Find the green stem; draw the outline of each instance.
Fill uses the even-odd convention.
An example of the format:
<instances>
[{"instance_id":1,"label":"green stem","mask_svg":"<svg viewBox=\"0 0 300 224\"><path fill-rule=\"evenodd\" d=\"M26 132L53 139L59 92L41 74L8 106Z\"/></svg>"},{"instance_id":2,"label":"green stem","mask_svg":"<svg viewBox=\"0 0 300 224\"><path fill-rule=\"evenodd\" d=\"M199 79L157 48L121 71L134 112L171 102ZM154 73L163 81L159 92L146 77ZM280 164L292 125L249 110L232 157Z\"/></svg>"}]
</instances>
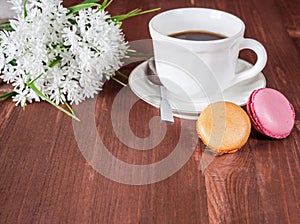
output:
<instances>
[{"instance_id":1,"label":"green stem","mask_svg":"<svg viewBox=\"0 0 300 224\"><path fill-rule=\"evenodd\" d=\"M26 18L28 14L26 6L27 2L27 0L24 0L24 6L23 4L24 10L24 18Z\"/></svg>"},{"instance_id":2,"label":"green stem","mask_svg":"<svg viewBox=\"0 0 300 224\"><path fill-rule=\"evenodd\" d=\"M68 8L69 12L70 13L74 13L74 14L80 11L81 10L93 7L101 7L101 5L96 3L83 3L81 4L77 4L79 5L72 6Z\"/></svg>"},{"instance_id":3,"label":"green stem","mask_svg":"<svg viewBox=\"0 0 300 224\"><path fill-rule=\"evenodd\" d=\"M14 29L9 25L0 25L0 30L2 30L13 31Z\"/></svg>"},{"instance_id":4,"label":"green stem","mask_svg":"<svg viewBox=\"0 0 300 224\"><path fill-rule=\"evenodd\" d=\"M43 99L52 105L66 114L71 117L78 121L80 121L78 117L75 115L73 110L71 110L71 112L68 111L61 107L46 96L36 87L34 83L30 83L28 86L38 95Z\"/></svg>"},{"instance_id":5,"label":"green stem","mask_svg":"<svg viewBox=\"0 0 300 224\"><path fill-rule=\"evenodd\" d=\"M156 8L152 9L139 12L137 15L140 15L153 12L160 10L162 8Z\"/></svg>"},{"instance_id":6,"label":"green stem","mask_svg":"<svg viewBox=\"0 0 300 224\"><path fill-rule=\"evenodd\" d=\"M104 10L111 4L113 0L110 0L108 3L108 0L104 0L102 4L101 3L101 7L95 12L98 12L102 10Z\"/></svg>"},{"instance_id":7,"label":"green stem","mask_svg":"<svg viewBox=\"0 0 300 224\"><path fill-rule=\"evenodd\" d=\"M8 21L3 21L5 22L0 22L0 25L6 25L4 24L8 25L11 23Z\"/></svg>"},{"instance_id":8,"label":"green stem","mask_svg":"<svg viewBox=\"0 0 300 224\"><path fill-rule=\"evenodd\" d=\"M16 94L14 91L12 91L7 93L6 93L2 95L0 95L0 99L5 99L10 97Z\"/></svg>"},{"instance_id":9,"label":"green stem","mask_svg":"<svg viewBox=\"0 0 300 224\"><path fill-rule=\"evenodd\" d=\"M28 86L30 86L32 84L43 75L45 74L43 73L40 74L32 80L31 80L25 84ZM47 72L47 69L44 71Z\"/></svg>"},{"instance_id":10,"label":"green stem","mask_svg":"<svg viewBox=\"0 0 300 224\"><path fill-rule=\"evenodd\" d=\"M116 71L116 74L121 76L122 77L126 79L128 79L128 76L123 73L119 71Z\"/></svg>"},{"instance_id":11,"label":"green stem","mask_svg":"<svg viewBox=\"0 0 300 224\"><path fill-rule=\"evenodd\" d=\"M156 9L152 9L143 11L140 9L135 9L125 14L114 16L113 16L110 18L114 21L121 21L131 17L135 17L135 16L144 14L149 13L160 10L160 8L154 8Z\"/></svg>"},{"instance_id":12,"label":"green stem","mask_svg":"<svg viewBox=\"0 0 300 224\"><path fill-rule=\"evenodd\" d=\"M49 66L47 67L52 68L58 64L63 59L59 57L57 57L57 58L50 62ZM33 83L48 71L48 69L45 69L45 72L44 72L40 74L32 80L27 83L28 86Z\"/></svg>"},{"instance_id":13,"label":"green stem","mask_svg":"<svg viewBox=\"0 0 300 224\"><path fill-rule=\"evenodd\" d=\"M127 86L127 85L119 80L112 76L111 79L115 81L125 87Z\"/></svg>"},{"instance_id":14,"label":"green stem","mask_svg":"<svg viewBox=\"0 0 300 224\"><path fill-rule=\"evenodd\" d=\"M140 57L149 57L147 58L153 57L153 54L151 53L146 54L148 53L137 53L135 54L126 54L130 57L128 58L137 57L139 58Z\"/></svg>"},{"instance_id":15,"label":"green stem","mask_svg":"<svg viewBox=\"0 0 300 224\"><path fill-rule=\"evenodd\" d=\"M75 113L70 105L65 101L64 100L64 105L66 105L66 106L71 113L75 115Z\"/></svg>"}]
</instances>

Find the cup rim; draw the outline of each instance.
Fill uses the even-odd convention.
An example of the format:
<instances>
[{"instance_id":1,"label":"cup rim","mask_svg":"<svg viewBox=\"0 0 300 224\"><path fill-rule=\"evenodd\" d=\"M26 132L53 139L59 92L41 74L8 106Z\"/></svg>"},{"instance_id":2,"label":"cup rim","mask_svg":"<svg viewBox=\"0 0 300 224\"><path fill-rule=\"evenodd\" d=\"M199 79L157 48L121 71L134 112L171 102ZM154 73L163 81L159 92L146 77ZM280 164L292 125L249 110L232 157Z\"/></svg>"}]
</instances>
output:
<instances>
[{"instance_id":1,"label":"cup rim","mask_svg":"<svg viewBox=\"0 0 300 224\"><path fill-rule=\"evenodd\" d=\"M242 19L230 13L224 11L211 8L193 7L188 7L184 8L178 8L165 11L158 14L151 18L149 22L149 29L153 31L158 35L163 38L167 40L171 40L175 42L181 43L185 43L210 44L224 43L232 40L235 39L240 36L242 37L245 30L245 25ZM171 37L162 33L156 29L153 25L154 21L158 19L160 17L166 14L178 11L195 11L193 10L200 11L208 11L220 13L224 14L233 18L238 21L241 25L241 29L235 34L231 36L227 37L223 39L213 40L200 40L202 41L194 40L187 40Z\"/></svg>"}]
</instances>

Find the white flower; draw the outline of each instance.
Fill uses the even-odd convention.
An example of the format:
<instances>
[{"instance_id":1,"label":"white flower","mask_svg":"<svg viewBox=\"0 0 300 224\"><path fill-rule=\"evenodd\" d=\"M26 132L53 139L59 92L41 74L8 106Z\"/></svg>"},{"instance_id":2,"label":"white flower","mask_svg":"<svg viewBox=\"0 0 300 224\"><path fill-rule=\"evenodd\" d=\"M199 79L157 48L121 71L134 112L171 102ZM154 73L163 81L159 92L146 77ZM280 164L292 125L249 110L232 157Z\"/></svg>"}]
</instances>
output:
<instances>
[{"instance_id":1,"label":"white flower","mask_svg":"<svg viewBox=\"0 0 300 224\"><path fill-rule=\"evenodd\" d=\"M14 89L15 92L17 93L16 96L14 96L12 97L14 102L16 102L16 105L20 104L22 107L26 106L27 96L30 91L29 88L26 88L22 90L17 88L18 89Z\"/></svg>"},{"instance_id":2,"label":"white flower","mask_svg":"<svg viewBox=\"0 0 300 224\"><path fill-rule=\"evenodd\" d=\"M26 5L27 13L27 18L23 17L23 3L19 0L10 0L13 9L19 13L15 20L9 21L14 31L0 33L0 72L2 69L2 79L13 84L16 95L13 99L17 105L25 106L26 102L39 101L39 97L33 90L28 87L28 83L33 80L36 87L46 96L57 103L68 101L77 104L86 99L94 97L102 88L104 82L118 70L122 64L121 60L125 56L128 47L121 29L115 23L110 20L110 16L105 11L91 8L82 10L77 14L70 14L68 10L62 6L62 0L28 0ZM53 67L49 69L49 65L55 61L59 62Z\"/></svg>"},{"instance_id":3,"label":"white flower","mask_svg":"<svg viewBox=\"0 0 300 224\"><path fill-rule=\"evenodd\" d=\"M5 64L5 56L3 52L3 50L4 49L0 48L0 72L2 70Z\"/></svg>"}]
</instances>

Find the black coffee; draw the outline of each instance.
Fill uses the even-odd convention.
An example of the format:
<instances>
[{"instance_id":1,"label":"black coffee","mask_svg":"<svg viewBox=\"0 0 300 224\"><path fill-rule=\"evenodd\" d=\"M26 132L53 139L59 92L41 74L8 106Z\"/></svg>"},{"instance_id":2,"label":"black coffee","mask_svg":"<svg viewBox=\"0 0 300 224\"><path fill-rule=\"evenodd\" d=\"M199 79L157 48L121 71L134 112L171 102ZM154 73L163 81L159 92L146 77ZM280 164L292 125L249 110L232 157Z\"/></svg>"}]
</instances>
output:
<instances>
[{"instance_id":1,"label":"black coffee","mask_svg":"<svg viewBox=\"0 0 300 224\"><path fill-rule=\"evenodd\" d=\"M225 35L208 31L196 30L191 30L189 31L185 31L172 34L168 35L171 37L172 37L185 40L200 41L205 41L218 40L223 39L228 37Z\"/></svg>"}]
</instances>

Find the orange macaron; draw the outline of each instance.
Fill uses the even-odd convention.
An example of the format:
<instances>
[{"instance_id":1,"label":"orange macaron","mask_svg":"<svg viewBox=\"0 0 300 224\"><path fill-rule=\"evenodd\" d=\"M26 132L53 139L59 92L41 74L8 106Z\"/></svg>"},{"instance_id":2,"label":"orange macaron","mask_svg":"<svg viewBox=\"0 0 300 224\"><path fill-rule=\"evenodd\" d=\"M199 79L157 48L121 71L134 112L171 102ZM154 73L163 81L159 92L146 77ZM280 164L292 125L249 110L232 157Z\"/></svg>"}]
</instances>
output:
<instances>
[{"instance_id":1,"label":"orange macaron","mask_svg":"<svg viewBox=\"0 0 300 224\"><path fill-rule=\"evenodd\" d=\"M231 153L235 152L245 145L249 137L251 130L251 123L249 117L245 111L239 106L233 103L229 102L222 102L224 101L210 104L202 111L196 123L196 129L199 137L208 148L217 153L215 154Z\"/></svg>"}]
</instances>

